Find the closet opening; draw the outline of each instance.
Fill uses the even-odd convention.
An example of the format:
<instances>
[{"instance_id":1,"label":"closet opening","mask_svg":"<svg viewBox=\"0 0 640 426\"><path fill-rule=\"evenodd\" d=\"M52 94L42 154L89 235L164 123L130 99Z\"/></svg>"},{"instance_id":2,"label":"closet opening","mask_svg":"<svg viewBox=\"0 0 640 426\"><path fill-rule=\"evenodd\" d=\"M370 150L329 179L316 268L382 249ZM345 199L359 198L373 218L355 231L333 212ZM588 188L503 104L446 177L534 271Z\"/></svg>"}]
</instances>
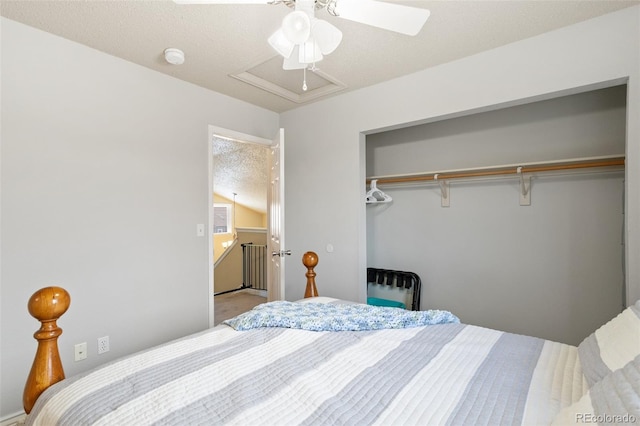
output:
<instances>
[{"instance_id":1,"label":"closet opening","mask_svg":"<svg viewBox=\"0 0 640 426\"><path fill-rule=\"evenodd\" d=\"M367 267L412 270L422 277L422 309L447 309L457 314L463 322L572 344L576 344L624 308L624 266L624 159L626 148L626 84L419 125L366 135L366 178L377 180L377 187L394 200L386 203L368 203L366 209ZM534 168L595 161L618 161L601 167L561 168L543 171ZM509 173L485 173L504 170ZM423 179L402 180L417 176Z\"/></svg>"}]
</instances>

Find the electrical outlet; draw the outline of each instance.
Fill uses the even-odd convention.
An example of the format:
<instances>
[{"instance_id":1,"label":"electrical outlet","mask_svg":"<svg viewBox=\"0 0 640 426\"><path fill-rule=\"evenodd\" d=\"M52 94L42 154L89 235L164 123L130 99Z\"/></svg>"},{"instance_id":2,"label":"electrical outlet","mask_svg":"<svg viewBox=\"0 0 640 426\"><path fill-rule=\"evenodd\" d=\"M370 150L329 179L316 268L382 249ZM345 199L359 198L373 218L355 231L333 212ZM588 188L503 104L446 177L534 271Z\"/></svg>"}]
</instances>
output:
<instances>
[{"instance_id":1,"label":"electrical outlet","mask_svg":"<svg viewBox=\"0 0 640 426\"><path fill-rule=\"evenodd\" d=\"M78 361L83 360L87 358L87 344L88 343L85 342L77 344L74 347L74 357L75 361Z\"/></svg>"},{"instance_id":2,"label":"electrical outlet","mask_svg":"<svg viewBox=\"0 0 640 426\"><path fill-rule=\"evenodd\" d=\"M102 354L109 351L110 350L109 343L109 336L105 336L97 339L98 345L98 354Z\"/></svg>"}]
</instances>

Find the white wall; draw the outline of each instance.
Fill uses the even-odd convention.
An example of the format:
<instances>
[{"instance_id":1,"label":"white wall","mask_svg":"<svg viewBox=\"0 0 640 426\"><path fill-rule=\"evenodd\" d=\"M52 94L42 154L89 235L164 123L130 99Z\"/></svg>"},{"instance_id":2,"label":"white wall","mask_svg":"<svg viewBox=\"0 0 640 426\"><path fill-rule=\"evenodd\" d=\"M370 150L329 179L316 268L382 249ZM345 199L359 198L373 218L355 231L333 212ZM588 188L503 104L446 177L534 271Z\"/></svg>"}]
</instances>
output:
<instances>
[{"instance_id":1,"label":"white wall","mask_svg":"<svg viewBox=\"0 0 640 426\"><path fill-rule=\"evenodd\" d=\"M319 252L317 284L321 295L364 301L366 260L364 134L452 117L609 86L628 80L626 199L627 242L626 265L628 303L640 298L640 199L640 7L636 6L555 31L423 71L398 79L299 108L281 115L281 122L287 133L286 170L286 223L287 246L297 254L311 249ZM304 289L299 268L288 266L286 298L291 300L302 296ZM324 251L329 242L336 248L331 254Z\"/></svg>"},{"instance_id":2,"label":"white wall","mask_svg":"<svg viewBox=\"0 0 640 426\"><path fill-rule=\"evenodd\" d=\"M22 390L37 346L32 336L40 324L27 313L26 304L32 293L43 286L59 285L71 292L71 308L58 324L65 330L58 343L67 376L140 349L208 327L208 238L196 236L196 223L207 223L208 185L207 133L209 124L271 139L278 127L278 114L223 96L23 25L2 18L2 181L1 370L0 419L22 409ZM80 362L73 362L73 344L87 341L90 358ZM111 352L97 356L96 338L110 335Z\"/></svg>"},{"instance_id":3,"label":"white wall","mask_svg":"<svg viewBox=\"0 0 640 426\"><path fill-rule=\"evenodd\" d=\"M578 345L588 334L623 310L623 248L622 244L624 172L582 171L578 174L535 174L531 188L531 206L519 206L519 182L514 174L511 178L450 181L448 209L441 207L440 188L436 183L386 186L382 187L394 200L393 204L367 205L368 265L382 268L412 270L422 277L422 308L447 309L457 313L463 322ZM625 150L626 89L624 85L367 136L367 176L433 171L622 154Z\"/></svg>"}]
</instances>

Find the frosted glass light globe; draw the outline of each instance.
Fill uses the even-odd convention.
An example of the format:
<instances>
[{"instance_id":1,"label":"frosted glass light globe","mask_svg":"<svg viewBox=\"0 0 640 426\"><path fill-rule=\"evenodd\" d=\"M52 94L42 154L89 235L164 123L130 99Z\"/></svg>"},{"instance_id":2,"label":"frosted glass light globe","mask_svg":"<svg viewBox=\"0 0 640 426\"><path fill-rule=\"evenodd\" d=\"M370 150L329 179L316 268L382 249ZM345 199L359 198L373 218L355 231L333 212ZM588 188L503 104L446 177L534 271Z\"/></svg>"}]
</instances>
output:
<instances>
[{"instance_id":1,"label":"frosted glass light globe","mask_svg":"<svg viewBox=\"0 0 640 426\"><path fill-rule=\"evenodd\" d=\"M310 35L310 30L311 28L309 16L303 11L295 11L290 13L283 19L282 28L285 37L294 44L301 44L307 41Z\"/></svg>"}]
</instances>

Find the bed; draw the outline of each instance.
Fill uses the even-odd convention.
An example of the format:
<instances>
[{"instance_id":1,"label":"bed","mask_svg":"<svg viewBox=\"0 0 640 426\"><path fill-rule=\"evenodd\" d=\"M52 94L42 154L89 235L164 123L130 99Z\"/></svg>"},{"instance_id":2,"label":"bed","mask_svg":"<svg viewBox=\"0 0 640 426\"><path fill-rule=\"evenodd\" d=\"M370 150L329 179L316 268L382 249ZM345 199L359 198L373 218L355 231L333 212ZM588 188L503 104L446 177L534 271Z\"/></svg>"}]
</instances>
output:
<instances>
[{"instance_id":1,"label":"bed","mask_svg":"<svg viewBox=\"0 0 640 426\"><path fill-rule=\"evenodd\" d=\"M307 293L313 296L297 302L271 302L213 328L106 364L96 369L65 379L55 343L61 331L55 322L69 306L69 295L61 288L41 289L29 301L29 310L43 325L35 335L40 344L24 393L26 425L218 425L367 425L483 425L616 423L635 424L640 420L640 301L597 330L577 347L550 341L460 323L454 314L443 311L405 311L397 308L375 307L317 296L313 271L318 255L303 256L307 272ZM272 314L285 306L288 314ZM358 313L347 319L345 312Z\"/></svg>"}]
</instances>

